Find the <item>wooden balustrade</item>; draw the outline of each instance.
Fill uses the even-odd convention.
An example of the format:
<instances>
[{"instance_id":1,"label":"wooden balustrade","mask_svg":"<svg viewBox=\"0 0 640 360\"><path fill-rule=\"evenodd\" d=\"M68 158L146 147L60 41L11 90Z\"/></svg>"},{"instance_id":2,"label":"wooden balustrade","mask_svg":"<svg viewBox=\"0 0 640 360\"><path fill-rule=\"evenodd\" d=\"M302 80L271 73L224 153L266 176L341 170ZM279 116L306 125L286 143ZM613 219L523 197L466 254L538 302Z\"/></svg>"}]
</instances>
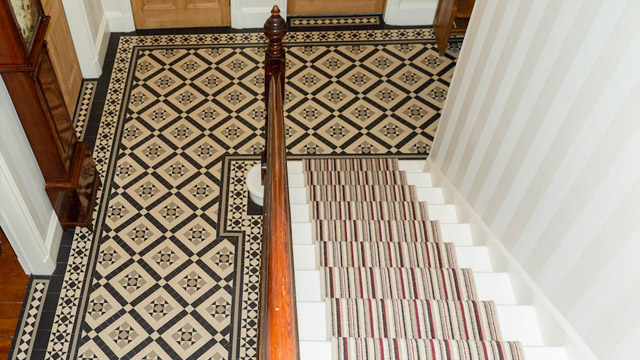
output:
<instances>
[{"instance_id":1,"label":"wooden balustrade","mask_svg":"<svg viewBox=\"0 0 640 360\"><path fill-rule=\"evenodd\" d=\"M271 16L265 24L265 34L270 42L266 52L265 73L265 99L267 108L266 135L265 151L263 153L263 180L264 186L263 231L258 350L259 360L299 360L299 348L292 243L287 171L283 100L285 76L285 57L282 41L286 32L286 23L280 15L278 7L274 6Z\"/></svg>"}]
</instances>

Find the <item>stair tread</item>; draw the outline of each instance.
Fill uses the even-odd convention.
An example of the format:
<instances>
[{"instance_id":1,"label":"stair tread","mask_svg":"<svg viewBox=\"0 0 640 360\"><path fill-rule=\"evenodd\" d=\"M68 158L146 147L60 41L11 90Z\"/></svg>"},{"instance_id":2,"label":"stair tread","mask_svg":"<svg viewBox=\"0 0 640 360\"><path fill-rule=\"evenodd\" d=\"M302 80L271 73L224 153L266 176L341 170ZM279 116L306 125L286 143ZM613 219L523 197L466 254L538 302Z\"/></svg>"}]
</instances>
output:
<instances>
[{"instance_id":1,"label":"stair tread","mask_svg":"<svg viewBox=\"0 0 640 360\"><path fill-rule=\"evenodd\" d=\"M476 299L473 277L470 269L389 268L373 267L369 268L355 267L344 267L342 268L325 268L323 272L322 295L328 298L358 298L381 299L385 298L402 299L468 300Z\"/></svg>"},{"instance_id":2,"label":"stair tread","mask_svg":"<svg viewBox=\"0 0 640 360\"><path fill-rule=\"evenodd\" d=\"M351 241L355 242L364 241L415 242L437 242L441 241L440 230L440 226L438 222L429 220L351 220L330 219L326 220L316 220L312 222L312 234L315 241Z\"/></svg>"},{"instance_id":3,"label":"stair tread","mask_svg":"<svg viewBox=\"0 0 640 360\"><path fill-rule=\"evenodd\" d=\"M418 199L416 187L412 185L311 185L307 187L309 195L309 200L313 202L318 201L326 202L345 201L378 201L382 202L403 201L411 201L416 202Z\"/></svg>"},{"instance_id":4,"label":"stair tread","mask_svg":"<svg viewBox=\"0 0 640 360\"><path fill-rule=\"evenodd\" d=\"M502 341L454 340L417 339L357 338L342 338L332 337L331 341L333 357L339 359L399 360L403 359L412 360L424 359L437 360L453 359L476 360L519 360L524 358L522 346L518 343Z\"/></svg>"},{"instance_id":5,"label":"stair tread","mask_svg":"<svg viewBox=\"0 0 640 360\"><path fill-rule=\"evenodd\" d=\"M453 268L457 266L454 245L450 243L424 242L361 242L357 243L349 242L320 242L318 245L320 266L331 267L390 267L419 268Z\"/></svg>"},{"instance_id":6,"label":"stair tread","mask_svg":"<svg viewBox=\"0 0 640 360\"><path fill-rule=\"evenodd\" d=\"M307 159L303 160L303 171L352 170L399 170L398 160L394 158L329 158L327 159Z\"/></svg>"},{"instance_id":7,"label":"stair tread","mask_svg":"<svg viewBox=\"0 0 640 360\"><path fill-rule=\"evenodd\" d=\"M426 203L422 202L408 201L386 202L364 201L313 201L310 206L312 219L334 219L357 220L429 220L427 207Z\"/></svg>"},{"instance_id":8,"label":"stair tread","mask_svg":"<svg viewBox=\"0 0 640 360\"><path fill-rule=\"evenodd\" d=\"M491 302L467 300L463 301L441 300L374 299L327 299L330 312L330 334L337 337L388 338L443 339L501 340L496 315L495 305Z\"/></svg>"},{"instance_id":9,"label":"stair tread","mask_svg":"<svg viewBox=\"0 0 640 360\"><path fill-rule=\"evenodd\" d=\"M407 179L406 172L393 170L359 171L348 171L334 170L332 171L312 171L305 173L305 184L310 185L374 185L397 184L407 184Z\"/></svg>"}]
</instances>

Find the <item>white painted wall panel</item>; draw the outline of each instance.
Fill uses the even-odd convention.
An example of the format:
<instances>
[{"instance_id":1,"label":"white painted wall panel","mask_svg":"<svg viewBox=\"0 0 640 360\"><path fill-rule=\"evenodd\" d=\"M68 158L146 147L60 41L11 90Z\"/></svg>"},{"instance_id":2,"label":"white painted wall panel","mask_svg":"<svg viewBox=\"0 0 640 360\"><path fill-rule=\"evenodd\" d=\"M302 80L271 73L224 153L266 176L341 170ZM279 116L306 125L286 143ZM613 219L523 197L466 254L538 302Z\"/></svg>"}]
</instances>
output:
<instances>
[{"instance_id":1,"label":"white painted wall panel","mask_svg":"<svg viewBox=\"0 0 640 360\"><path fill-rule=\"evenodd\" d=\"M640 248L640 25L637 21L640 5L638 1L572 0L514 0L506 3L495 0L478 0L468 35L465 40L432 151L433 160L514 256L523 268L599 359L629 359L637 357L637 346L640 342L640 310L636 307L640 296L640 267L637 260Z\"/></svg>"},{"instance_id":2,"label":"white painted wall panel","mask_svg":"<svg viewBox=\"0 0 640 360\"><path fill-rule=\"evenodd\" d=\"M62 234L62 230L45 191L45 183L36 160L33 154L10 97L2 79L0 79L0 134L0 225L11 244L25 272L41 275L50 275L54 270L57 253Z\"/></svg>"}]
</instances>

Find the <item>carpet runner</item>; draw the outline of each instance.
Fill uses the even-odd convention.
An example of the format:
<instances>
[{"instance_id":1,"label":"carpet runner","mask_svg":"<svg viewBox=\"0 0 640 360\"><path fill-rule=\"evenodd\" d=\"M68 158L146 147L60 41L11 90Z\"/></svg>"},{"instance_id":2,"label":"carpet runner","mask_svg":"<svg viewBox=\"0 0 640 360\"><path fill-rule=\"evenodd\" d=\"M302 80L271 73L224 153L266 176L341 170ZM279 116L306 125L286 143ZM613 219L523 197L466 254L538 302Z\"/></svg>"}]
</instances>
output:
<instances>
[{"instance_id":1,"label":"carpet runner","mask_svg":"<svg viewBox=\"0 0 640 360\"><path fill-rule=\"evenodd\" d=\"M457 268L454 244L442 242L438 222L429 220L426 203L417 201L416 188L407 184L407 175L400 170L396 159L341 159L306 159L303 164L311 209L314 241L317 247L323 282L323 295L327 303L329 321L328 330L331 337L334 359L413 360L524 360L521 345L516 342L502 341L494 303L477 299L471 270Z\"/></svg>"}]
</instances>

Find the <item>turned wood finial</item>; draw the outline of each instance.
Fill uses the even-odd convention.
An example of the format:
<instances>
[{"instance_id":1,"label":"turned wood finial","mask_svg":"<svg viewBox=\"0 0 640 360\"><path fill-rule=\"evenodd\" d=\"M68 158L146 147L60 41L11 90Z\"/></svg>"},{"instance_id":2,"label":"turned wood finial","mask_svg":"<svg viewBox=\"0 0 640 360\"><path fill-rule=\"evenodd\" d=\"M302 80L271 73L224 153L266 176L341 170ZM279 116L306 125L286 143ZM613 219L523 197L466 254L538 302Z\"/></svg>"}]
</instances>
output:
<instances>
[{"instance_id":1,"label":"turned wood finial","mask_svg":"<svg viewBox=\"0 0 640 360\"><path fill-rule=\"evenodd\" d=\"M282 42L287 30L287 25L285 20L280 15L280 8L275 4L271 11L271 15L266 22L264 26L264 32L269 42L269 46L267 52L267 57L276 58L284 57L284 52L282 46Z\"/></svg>"}]
</instances>

